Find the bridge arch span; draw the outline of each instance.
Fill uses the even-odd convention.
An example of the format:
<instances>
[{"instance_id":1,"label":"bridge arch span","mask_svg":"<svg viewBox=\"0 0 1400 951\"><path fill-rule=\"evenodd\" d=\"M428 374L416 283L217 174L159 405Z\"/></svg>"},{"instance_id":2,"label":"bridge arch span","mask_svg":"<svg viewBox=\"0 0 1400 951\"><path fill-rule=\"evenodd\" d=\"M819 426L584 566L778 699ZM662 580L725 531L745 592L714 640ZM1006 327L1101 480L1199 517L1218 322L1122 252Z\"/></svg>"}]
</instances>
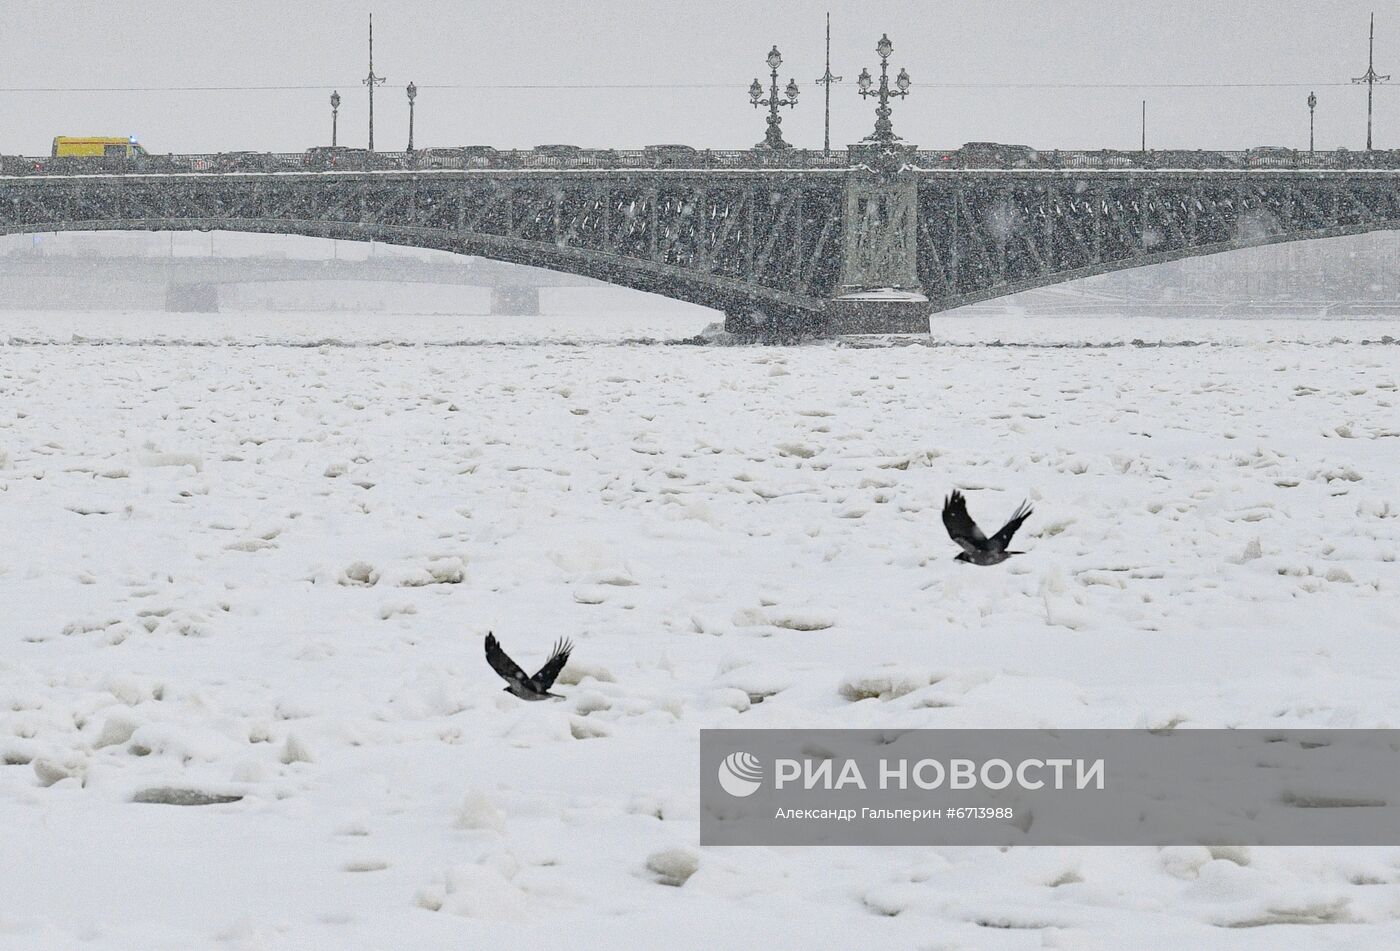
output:
<instances>
[{"instance_id":1,"label":"bridge arch span","mask_svg":"<svg viewBox=\"0 0 1400 951\"><path fill-rule=\"evenodd\" d=\"M51 222L25 226L0 228L0 235L32 233L111 231L161 231L228 232L289 235L364 242L437 250L587 277L624 287L722 310L752 302L767 303L786 309L812 306L812 302L779 290L747 287L742 281L715 276L698 277L659 263L626 259L613 260L566 247L539 246L532 242L508 240L489 235L464 235L444 229L351 222L247 218L233 219L129 219L115 218Z\"/></svg>"},{"instance_id":2,"label":"bridge arch span","mask_svg":"<svg viewBox=\"0 0 1400 951\"><path fill-rule=\"evenodd\" d=\"M427 248L568 273L717 309L820 315L839 279L842 179L829 174L810 177L792 173L598 173L584 175L555 173L473 174L384 173L40 176L5 179L0 185L0 234L76 230L221 231L296 235Z\"/></svg>"},{"instance_id":3,"label":"bridge arch span","mask_svg":"<svg viewBox=\"0 0 1400 951\"><path fill-rule=\"evenodd\" d=\"M1349 226L1304 232L1272 234L1214 244L1141 255L1116 261L1046 274L1034 275L1014 282L993 286L966 294L959 298L939 301L939 309L947 309L996 299L1027 291L1112 273L1187 259L1282 244L1304 242L1385 231L1400 231L1400 217L1390 221L1362 226Z\"/></svg>"},{"instance_id":4,"label":"bridge arch span","mask_svg":"<svg viewBox=\"0 0 1400 951\"><path fill-rule=\"evenodd\" d=\"M1290 170L1219 173L1178 171L1151 172L929 174L920 181L918 246L920 278L935 312L1068 281L1144 266L1250 248L1400 229L1400 173L1389 171Z\"/></svg>"}]
</instances>

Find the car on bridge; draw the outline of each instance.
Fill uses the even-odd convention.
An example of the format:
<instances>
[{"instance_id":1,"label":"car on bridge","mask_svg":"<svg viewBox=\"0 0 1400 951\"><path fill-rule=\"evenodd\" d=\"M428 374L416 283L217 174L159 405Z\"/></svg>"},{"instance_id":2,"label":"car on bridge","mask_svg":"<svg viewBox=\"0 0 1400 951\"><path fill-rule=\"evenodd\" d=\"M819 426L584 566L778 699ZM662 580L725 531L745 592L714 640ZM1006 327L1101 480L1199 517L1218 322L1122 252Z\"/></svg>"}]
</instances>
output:
<instances>
[{"instance_id":1,"label":"car on bridge","mask_svg":"<svg viewBox=\"0 0 1400 951\"><path fill-rule=\"evenodd\" d=\"M643 150L643 157L646 164L658 167L695 167L698 163L701 154L696 148L681 144L646 145Z\"/></svg>"},{"instance_id":2,"label":"car on bridge","mask_svg":"<svg viewBox=\"0 0 1400 951\"><path fill-rule=\"evenodd\" d=\"M1289 148L1273 146L1259 146L1246 151L1246 163L1249 168L1294 167L1298 164L1298 151Z\"/></svg>"},{"instance_id":3,"label":"car on bridge","mask_svg":"<svg viewBox=\"0 0 1400 951\"><path fill-rule=\"evenodd\" d=\"M484 145L461 146L459 150L462 154L464 167L491 167L501 162L501 154L495 147Z\"/></svg>"},{"instance_id":4,"label":"car on bridge","mask_svg":"<svg viewBox=\"0 0 1400 951\"><path fill-rule=\"evenodd\" d=\"M0 161L5 174L70 174L99 171L172 171L166 158L149 155L135 137L93 136L84 137L58 136L53 139L50 157L21 160L19 156L7 157Z\"/></svg>"},{"instance_id":5,"label":"car on bridge","mask_svg":"<svg viewBox=\"0 0 1400 951\"><path fill-rule=\"evenodd\" d=\"M525 159L526 164L536 167L570 167L581 163L586 154L582 147L570 144L545 144L536 146Z\"/></svg>"},{"instance_id":6,"label":"car on bridge","mask_svg":"<svg viewBox=\"0 0 1400 951\"><path fill-rule=\"evenodd\" d=\"M94 158L121 159L147 155L146 151L134 137L98 136L79 137L71 136L58 136L53 139L51 157Z\"/></svg>"},{"instance_id":7,"label":"car on bridge","mask_svg":"<svg viewBox=\"0 0 1400 951\"><path fill-rule=\"evenodd\" d=\"M336 146L318 146L307 150L303 155L303 167L313 170L358 170L367 167L369 153L367 149Z\"/></svg>"},{"instance_id":8,"label":"car on bridge","mask_svg":"<svg viewBox=\"0 0 1400 951\"><path fill-rule=\"evenodd\" d=\"M1042 164L1038 152L1030 146L987 142L968 142L956 151L955 166L965 168L1023 168L1036 167Z\"/></svg>"},{"instance_id":9,"label":"car on bridge","mask_svg":"<svg viewBox=\"0 0 1400 951\"><path fill-rule=\"evenodd\" d=\"M590 167L607 166L613 166L621 164L624 160L620 151L609 148L591 150L587 153L589 157Z\"/></svg>"},{"instance_id":10,"label":"car on bridge","mask_svg":"<svg viewBox=\"0 0 1400 951\"><path fill-rule=\"evenodd\" d=\"M1239 162L1220 152L1196 149L1198 150L1151 150L1144 154L1140 153L1139 163L1144 167L1166 169L1226 169L1239 167Z\"/></svg>"},{"instance_id":11,"label":"car on bridge","mask_svg":"<svg viewBox=\"0 0 1400 951\"><path fill-rule=\"evenodd\" d=\"M464 157L460 149L447 147L437 147L417 150L409 154L412 167L420 169L459 169L464 167Z\"/></svg>"},{"instance_id":12,"label":"car on bridge","mask_svg":"<svg viewBox=\"0 0 1400 951\"><path fill-rule=\"evenodd\" d=\"M1140 163L1140 157L1138 153L1132 153L1109 149L1104 149L1080 154L1084 157L1085 164L1091 167L1108 168L1128 168L1137 167Z\"/></svg>"},{"instance_id":13,"label":"car on bridge","mask_svg":"<svg viewBox=\"0 0 1400 951\"><path fill-rule=\"evenodd\" d=\"M500 153L492 146L465 146L463 147L443 147L424 149L413 153L413 165L418 168L443 169L485 168L500 164Z\"/></svg>"},{"instance_id":14,"label":"car on bridge","mask_svg":"<svg viewBox=\"0 0 1400 951\"><path fill-rule=\"evenodd\" d=\"M236 151L215 154L209 166L209 170L216 173L247 172L261 172L276 171L278 162L271 153L262 153L251 151Z\"/></svg>"}]
</instances>

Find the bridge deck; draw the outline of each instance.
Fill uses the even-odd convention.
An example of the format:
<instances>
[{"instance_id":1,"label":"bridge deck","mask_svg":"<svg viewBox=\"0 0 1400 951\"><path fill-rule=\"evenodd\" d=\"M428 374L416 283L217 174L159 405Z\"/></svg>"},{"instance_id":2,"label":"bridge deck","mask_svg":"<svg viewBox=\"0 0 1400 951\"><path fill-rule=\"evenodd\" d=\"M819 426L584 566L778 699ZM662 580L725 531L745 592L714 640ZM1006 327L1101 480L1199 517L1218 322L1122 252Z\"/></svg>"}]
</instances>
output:
<instances>
[{"instance_id":1,"label":"bridge deck","mask_svg":"<svg viewBox=\"0 0 1400 951\"><path fill-rule=\"evenodd\" d=\"M819 150L581 149L574 151L492 149L484 147L425 149L412 152L369 152L353 149L279 153L240 152L150 155L125 158L26 156L0 156L0 175L209 174L321 172L553 171L723 170L742 171L842 171L856 167L859 145L829 153ZM1037 150L1022 146L969 145L957 149L908 151L910 164L923 171L962 169L1031 171L1066 170L1238 171L1242 170L1357 171L1400 171L1400 149L1353 152L1344 149L1316 152L1270 148L1246 150L1154 150L1143 152L1104 150Z\"/></svg>"}]
</instances>

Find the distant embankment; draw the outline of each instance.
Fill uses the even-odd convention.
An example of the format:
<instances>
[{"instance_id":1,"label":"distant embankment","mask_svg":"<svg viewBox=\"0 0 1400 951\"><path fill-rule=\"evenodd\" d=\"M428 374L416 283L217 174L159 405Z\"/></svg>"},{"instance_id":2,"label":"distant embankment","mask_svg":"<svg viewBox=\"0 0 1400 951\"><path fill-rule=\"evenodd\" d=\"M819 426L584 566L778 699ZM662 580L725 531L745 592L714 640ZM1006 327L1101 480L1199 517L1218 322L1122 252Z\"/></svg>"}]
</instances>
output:
<instances>
[{"instance_id":1,"label":"distant embankment","mask_svg":"<svg viewBox=\"0 0 1400 951\"><path fill-rule=\"evenodd\" d=\"M1052 301L1028 300L1024 302L1013 297L972 305L951 312L961 316L1019 313L1028 316L1062 317L1085 316L1104 317L1126 315L1167 318L1232 317L1242 318L1257 317L1400 317L1400 301L1244 300L1135 301L1131 300L1107 301L1088 299L1081 302L1059 299Z\"/></svg>"},{"instance_id":2,"label":"distant embankment","mask_svg":"<svg viewBox=\"0 0 1400 951\"><path fill-rule=\"evenodd\" d=\"M0 309L49 310L153 310L210 312L228 308L238 309L484 313L527 316L540 313L542 291L549 289L603 289L606 285L585 277L471 258L441 262L392 255L362 259L307 260L260 256L172 256L20 253L0 256Z\"/></svg>"}]
</instances>

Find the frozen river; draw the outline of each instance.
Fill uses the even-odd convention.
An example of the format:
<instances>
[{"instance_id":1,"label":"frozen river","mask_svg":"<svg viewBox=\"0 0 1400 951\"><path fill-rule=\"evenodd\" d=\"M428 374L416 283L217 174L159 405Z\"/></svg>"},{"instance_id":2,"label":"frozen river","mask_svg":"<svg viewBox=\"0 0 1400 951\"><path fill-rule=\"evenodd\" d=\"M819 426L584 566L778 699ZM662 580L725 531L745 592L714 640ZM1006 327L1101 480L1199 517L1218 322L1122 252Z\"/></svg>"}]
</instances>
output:
<instances>
[{"instance_id":1,"label":"frozen river","mask_svg":"<svg viewBox=\"0 0 1400 951\"><path fill-rule=\"evenodd\" d=\"M939 320L933 346L751 348L636 344L701 332L704 319L588 319L7 314L0 317L0 826L0 948L335 949L513 947L528 928L530 947L1248 948L1400 946L1400 849L698 849L697 731L710 727L1397 727L1400 718L1400 347L1397 321ZM1029 553L994 570L956 564L938 509L956 486L985 525L1029 498L1037 509L1017 540ZM531 670L561 635L577 645L555 703L523 704L506 695L481 655L488 630ZM239 801L190 807L140 802L171 790Z\"/></svg>"}]
</instances>

